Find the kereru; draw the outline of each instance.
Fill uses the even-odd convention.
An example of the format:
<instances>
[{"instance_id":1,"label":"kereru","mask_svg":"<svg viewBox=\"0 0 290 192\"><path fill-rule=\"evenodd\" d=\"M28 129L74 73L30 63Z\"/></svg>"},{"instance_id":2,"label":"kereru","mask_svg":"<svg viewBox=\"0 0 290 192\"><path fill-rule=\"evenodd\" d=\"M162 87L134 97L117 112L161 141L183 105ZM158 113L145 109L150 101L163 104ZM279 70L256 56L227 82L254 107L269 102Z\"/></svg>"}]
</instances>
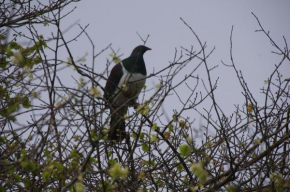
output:
<instances>
[{"instance_id":1,"label":"kereru","mask_svg":"<svg viewBox=\"0 0 290 192\"><path fill-rule=\"evenodd\" d=\"M111 118L110 123L110 128L108 132L108 139L111 140L121 141L126 137L125 128L125 121L124 116L130 106L137 107L138 105L137 101L139 93L145 84L147 75L146 68L144 61L143 56L146 51L151 49L145 46L141 45L135 48L132 52L130 56L114 66L108 78L105 88L105 92L104 97L108 104L110 108L110 114Z\"/></svg>"}]
</instances>

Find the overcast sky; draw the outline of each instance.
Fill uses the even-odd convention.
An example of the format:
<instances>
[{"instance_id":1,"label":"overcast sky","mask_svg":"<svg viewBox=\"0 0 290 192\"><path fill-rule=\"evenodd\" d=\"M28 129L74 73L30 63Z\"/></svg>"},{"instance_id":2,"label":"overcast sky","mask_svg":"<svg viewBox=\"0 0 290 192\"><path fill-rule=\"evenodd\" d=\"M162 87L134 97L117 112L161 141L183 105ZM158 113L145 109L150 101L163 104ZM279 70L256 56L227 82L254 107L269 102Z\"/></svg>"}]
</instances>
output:
<instances>
[{"instance_id":1,"label":"overcast sky","mask_svg":"<svg viewBox=\"0 0 290 192\"><path fill-rule=\"evenodd\" d=\"M283 48L283 35L290 42L290 1L286 0L274 1L265 0L247 1L205 1L184 1L154 0L138 1L134 0L118 1L105 1L83 0L71 5L76 7L73 13L64 20L62 24L63 29L77 21L83 26L89 24L87 31L94 43L98 52L111 43L114 49L119 49L123 59L130 55L133 48L142 43L136 32L145 37L149 34L149 39L146 45L153 49L144 56L149 75L154 69L164 68L173 59L175 48L182 46L188 48L192 45L199 51L199 46L191 32L180 19L181 16L194 30L203 42L207 41L208 51L214 47L217 48L208 61L211 66L220 65L211 75L220 78L218 86L217 97L222 107L230 114L234 108L233 104L243 104L244 100L240 93L242 89L237 85L238 81L233 70L222 65L221 60L229 64L230 33L232 25L234 25L233 44L233 52L237 67L242 70L251 90L258 96L259 90L264 84L264 80L268 77L280 58L270 53L274 49L263 34L254 32L259 26L251 11L257 16L265 29L269 30L272 38ZM87 51L91 55L91 47L88 39L84 35L70 46L75 57L81 56ZM104 67L110 51L96 59L101 72ZM80 29L76 26L65 35L67 39L79 33ZM157 83L155 78L147 79L147 86L152 86ZM289 65L283 70L284 76L290 76ZM170 111L176 106L171 104L165 107ZM200 76L206 79L204 72L200 71ZM181 79L185 74L180 74ZM88 57L88 66L90 61Z\"/></svg>"}]
</instances>

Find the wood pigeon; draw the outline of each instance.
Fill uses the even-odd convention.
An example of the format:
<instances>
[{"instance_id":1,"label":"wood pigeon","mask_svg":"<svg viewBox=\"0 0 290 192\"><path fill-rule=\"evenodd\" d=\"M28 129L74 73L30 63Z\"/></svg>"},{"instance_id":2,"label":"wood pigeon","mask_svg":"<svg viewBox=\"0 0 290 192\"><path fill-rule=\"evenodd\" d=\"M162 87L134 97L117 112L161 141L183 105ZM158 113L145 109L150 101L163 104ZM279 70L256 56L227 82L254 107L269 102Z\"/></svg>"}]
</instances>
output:
<instances>
[{"instance_id":1,"label":"wood pigeon","mask_svg":"<svg viewBox=\"0 0 290 192\"><path fill-rule=\"evenodd\" d=\"M147 74L143 56L146 51L151 49L145 46L141 45L135 48L132 52L130 56L114 66L110 74L106 83L105 90L104 98L108 104L110 108L110 114L111 118L110 123L110 128L108 134L108 139L111 140L121 141L126 137L125 128L125 121L124 116L130 106L136 107L140 104L137 103L138 96L145 84Z\"/></svg>"}]
</instances>

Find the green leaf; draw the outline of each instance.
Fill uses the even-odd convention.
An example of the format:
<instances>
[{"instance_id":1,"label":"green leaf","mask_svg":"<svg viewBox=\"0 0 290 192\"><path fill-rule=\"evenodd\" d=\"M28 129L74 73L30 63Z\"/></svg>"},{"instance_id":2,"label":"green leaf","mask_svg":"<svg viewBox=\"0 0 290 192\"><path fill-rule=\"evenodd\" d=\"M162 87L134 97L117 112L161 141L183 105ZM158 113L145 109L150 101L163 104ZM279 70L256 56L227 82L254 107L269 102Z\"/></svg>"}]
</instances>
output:
<instances>
[{"instance_id":1,"label":"green leaf","mask_svg":"<svg viewBox=\"0 0 290 192\"><path fill-rule=\"evenodd\" d=\"M14 122L18 121L17 120L15 116L10 116L8 119Z\"/></svg>"},{"instance_id":2,"label":"green leaf","mask_svg":"<svg viewBox=\"0 0 290 192\"><path fill-rule=\"evenodd\" d=\"M20 182L21 180L21 176L19 175L15 175L14 177L16 182Z\"/></svg>"},{"instance_id":3,"label":"green leaf","mask_svg":"<svg viewBox=\"0 0 290 192\"><path fill-rule=\"evenodd\" d=\"M42 48L47 48L47 44L46 41L42 40L43 41L40 41L42 46L44 47Z\"/></svg>"},{"instance_id":4,"label":"green leaf","mask_svg":"<svg viewBox=\"0 0 290 192\"><path fill-rule=\"evenodd\" d=\"M149 104L148 106L145 102L144 104L138 106L137 108L137 112L143 115L149 114L148 113L150 109Z\"/></svg>"},{"instance_id":5,"label":"green leaf","mask_svg":"<svg viewBox=\"0 0 290 192\"><path fill-rule=\"evenodd\" d=\"M180 172L181 172L185 169L184 168L182 164L178 164L177 166L177 170Z\"/></svg>"},{"instance_id":6,"label":"green leaf","mask_svg":"<svg viewBox=\"0 0 290 192\"><path fill-rule=\"evenodd\" d=\"M179 122L179 126L182 128L186 127L185 126L185 121L181 119Z\"/></svg>"},{"instance_id":7,"label":"green leaf","mask_svg":"<svg viewBox=\"0 0 290 192\"><path fill-rule=\"evenodd\" d=\"M226 187L227 191L230 192L236 192L239 190L233 185L229 185L227 186Z\"/></svg>"},{"instance_id":8,"label":"green leaf","mask_svg":"<svg viewBox=\"0 0 290 192\"><path fill-rule=\"evenodd\" d=\"M25 177L23 180L24 183L26 187L30 187L31 186L31 182L29 178L30 177Z\"/></svg>"},{"instance_id":9,"label":"green leaf","mask_svg":"<svg viewBox=\"0 0 290 192\"><path fill-rule=\"evenodd\" d=\"M7 167L8 173L12 174L16 172L16 167L14 166L9 166Z\"/></svg>"},{"instance_id":10,"label":"green leaf","mask_svg":"<svg viewBox=\"0 0 290 192\"><path fill-rule=\"evenodd\" d=\"M42 173L42 177L45 182L49 177L50 177L51 173L50 171L45 171Z\"/></svg>"},{"instance_id":11,"label":"green leaf","mask_svg":"<svg viewBox=\"0 0 290 192\"><path fill-rule=\"evenodd\" d=\"M146 133L142 132L140 134L140 139L144 139L145 134Z\"/></svg>"},{"instance_id":12,"label":"green leaf","mask_svg":"<svg viewBox=\"0 0 290 192\"><path fill-rule=\"evenodd\" d=\"M156 134L152 134L150 138L150 142L157 142L159 140Z\"/></svg>"},{"instance_id":13,"label":"green leaf","mask_svg":"<svg viewBox=\"0 0 290 192\"><path fill-rule=\"evenodd\" d=\"M109 158L108 163L110 166L116 164L117 162L117 160L115 159L110 159Z\"/></svg>"},{"instance_id":14,"label":"green leaf","mask_svg":"<svg viewBox=\"0 0 290 192\"><path fill-rule=\"evenodd\" d=\"M37 64L42 62L42 58L38 55L35 57L34 58L34 63Z\"/></svg>"},{"instance_id":15,"label":"green leaf","mask_svg":"<svg viewBox=\"0 0 290 192\"><path fill-rule=\"evenodd\" d=\"M142 143L142 149L144 152L148 152L150 150L150 146L148 146L148 145L144 143L143 145Z\"/></svg>"},{"instance_id":16,"label":"green leaf","mask_svg":"<svg viewBox=\"0 0 290 192\"><path fill-rule=\"evenodd\" d=\"M7 112L8 114L6 115L9 115L14 112L18 110L19 110L19 103L15 103L17 102L10 104L8 107Z\"/></svg>"},{"instance_id":17,"label":"green leaf","mask_svg":"<svg viewBox=\"0 0 290 192\"><path fill-rule=\"evenodd\" d=\"M110 53L109 55L113 60L114 63L117 64L121 62L121 60L118 56L113 53Z\"/></svg>"},{"instance_id":18,"label":"green leaf","mask_svg":"<svg viewBox=\"0 0 290 192\"><path fill-rule=\"evenodd\" d=\"M6 136L0 136L0 144L4 144L6 141Z\"/></svg>"},{"instance_id":19,"label":"green leaf","mask_svg":"<svg viewBox=\"0 0 290 192\"><path fill-rule=\"evenodd\" d=\"M84 187L82 182L77 182L75 186L76 192L84 192L84 190L85 192Z\"/></svg>"},{"instance_id":20,"label":"green leaf","mask_svg":"<svg viewBox=\"0 0 290 192\"><path fill-rule=\"evenodd\" d=\"M0 68L5 68L7 66L8 62L5 58L0 58Z\"/></svg>"},{"instance_id":21,"label":"green leaf","mask_svg":"<svg viewBox=\"0 0 290 192\"><path fill-rule=\"evenodd\" d=\"M4 87L0 85L0 98L6 98L8 94L6 88L4 88Z\"/></svg>"},{"instance_id":22,"label":"green leaf","mask_svg":"<svg viewBox=\"0 0 290 192\"><path fill-rule=\"evenodd\" d=\"M76 149L73 149L70 154L69 156L72 158L74 158L78 157L78 153Z\"/></svg>"},{"instance_id":23,"label":"green leaf","mask_svg":"<svg viewBox=\"0 0 290 192\"><path fill-rule=\"evenodd\" d=\"M177 122L178 120L177 114L176 116L174 113L173 118L172 122L173 120L173 122Z\"/></svg>"},{"instance_id":24,"label":"green leaf","mask_svg":"<svg viewBox=\"0 0 290 192\"><path fill-rule=\"evenodd\" d=\"M158 129L158 127L157 123L153 123L152 128L151 126L152 130L156 131L154 130Z\"/></svg>"},{"instance_id":25,"label":"green leaf","mask_svg":"<svg viewBox=\"0 0 290 192\"><path fill-rule=\"evenodd\" d=\"M46 147L44 150L44 155L47 159L51 159L52 158L52 154Z\"/></svg>"},{"instance_id":26,"label":"green leaf","mask_svg":"<svg viewBox=\"0 0 290 192\"><path fill-rule=\"evenodd\" d=\"M14 55L14 53L8 45L7 47L5 47L6 56L5 54L6 58L9 58Z\"/></svg>"},{"instance_id":27,"label":"green leaf","mask_svg":"<svg viewBox=\"0 0 290 192\"><path fill-rule=\"evenodd\" d=\"M113 153L113 151L111 150L109 151L108 152L108 156L110 157Z\"/></svg>"},{"instance_id":28,"label":"green leaf","mask_svg":"<svg viewBox=\"0 0 290 192\"><path fill-rule=\"evenodd\" d=\"M35 170L36 168L36 166L34 162L30 161L24 162L26 161L22 162L21 163L21 167L27 171L27 172L31 172Z\"/></svg>"},{"instance_id":29,"label":"green leaf","mask_svg":"<svg viewBox=\"0 0 290 192\"><path fill-rule=\"evenodd\" d=\"M192 151L192 147L189 146L185 144L179 146L180 153L181 155L186 157L189 156Z\"/></svg>"},{"instance_id":30,"label":"green leaf","mask_svg":"<svg viewBox=\"0 0 290 192\"><path fill-rule=\"evenodd\" d=\"M19 47L19 46L15 41L11 41L9 44L11 49L18 49Z\"/></svg>"},{"instance_id":31,"label":"green leaf","mask_svg":"<svg viewBox=\"0 0 290 192\"><path fill-rule=\"evenodd\" d=\"M62 173L64 171L64 167L61 163L57 162L55 164L56 168L57 166L58 171Z\"/></svg>"},{"instance_id":32,"label":"green leaf","mask_svg":"<svg viewBox=\"0 0 290 192\"><path fill-rule=\"evenodd\" d=\"M15 56L10 57L11 61L17 65L21 67L24 67L25 65L25 58L21 51L18 52L13 55Z\"/></svg>"},{"instance_id":33,"label":"green leaf","mask_svg":"<svg viewBox=\"0 0 290 192\"><path fill-rule=\"evenodd\" d=\"M127 175L128 175L129 171L128 167L125 167L125 169L122 169L122 165L120 163L116 163L109 169L109 173L113 178L114 179L118 178L125 179L126 179Z\"/></svg>"},{"instance_id":34,"label":"green leaf","mask_svg":"<svg viewBox=\"0 0 290 192\"><path fill-rule=\"evenodd\" d=\"M6 192L6 189L2 186L0 186L0 192Z\"/></svg>"},{"instance_id":35,"label":"green leaf","mask_svg":"<svg viewBox=\"0 0 290 192\"><path fill-rule=\"evenodd\" d=\"M154 166L155 165L155 161L150 160L152 161L149 160L147 161L148 160L144 160L144 162L147 166L148 165Z\"/></svg>"},{"instance_id":36,"label":"green leaf","mask_svg":"<svg viewBox=\"0 0 290 192\"><path fill-rule=\"evenodd\" d=\"M173 128L172 124L169 124L168 127L170 132L174 131L173 130Z\"/></svg>"},{"instance_id":37,"label":"green leaf","mask_svg":"<svg viewBox=\"0 0 290 192\"><path fill-rule=\"evenodd\" d=\"M191 167L193 173L198 177L200 182L203 183L205 182L208 175L208 172L203 168L203 164L204 163L200 162L196 164L192 164Z\"/></svg>"},{"instance_id":38,"label":"green leaf","mask_svg":"<svg viewBox=\"0 0 290 192\"><path fill-rule=\"evenodd\" d=\"M31 104L31 103L28 97L26 97L22 100L22 104L24 108L30 108Z\"/></svg>"},{"instance_id":39,"label":"green leaf","mask_svg":"<svg viewBox=\"0 0 290 192\"><path fill-rule=\"evenodd\" d=\"M96 164L98 161L96 158L92 157L90 157L90 162L94 164Z\"/></svg>"}]
</instances>

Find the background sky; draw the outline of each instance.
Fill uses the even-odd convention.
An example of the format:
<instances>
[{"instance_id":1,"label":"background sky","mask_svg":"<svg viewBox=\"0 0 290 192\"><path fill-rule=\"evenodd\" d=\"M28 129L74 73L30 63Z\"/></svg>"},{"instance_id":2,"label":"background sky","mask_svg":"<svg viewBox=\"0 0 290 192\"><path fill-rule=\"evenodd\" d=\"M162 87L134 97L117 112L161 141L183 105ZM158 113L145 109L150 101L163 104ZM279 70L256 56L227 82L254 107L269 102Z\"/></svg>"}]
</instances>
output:
<instances>
[{"instance_id":1,"label":"background sky","mask_svg":"<svg viewBox=\"0 0 290 192\"><path fill-rule=\"evenodd\" d=\"M252 12L257 16L265 29L269 31L271 36L279 46L284 47L283 36L290 42L290 1L286 0L274 1L265 0L247 1L231 1L227 0L213 1L204 0L200 1L189 0L185 1L154 0L138 1L129 0L123 1L103 1L85 0L72 4L70 8L77 7L61 24L64 30L76 21L83 26L90 25L86 30L96 46L97 53L111 43L113 48L123 54L122 59L129 56L134 47L142 43L136 32L145 38L149 33L150 36L146 45L153 49L144 56L148 75L154 70L165 68L173 58L176 47L179 51L181 46L189 49L192 44L196 50L201 49L193 35L180 19L181 16L193 29L202 41L207 42L208 48L207 53L215 46L215 51L207 61L211 67L218 65L220 66L212 72L213 80L219 76L218 89L216 93L218 103L229 116L234 110L234 104L243 104L244 100L241 94L241 89L233 69L222 65L221 60L230 65L230 37L231 27L234 26L233 39L233 54L237 68L241 70L251 90L259 102L263 102L263 95L259 94L260 88L264 86L264 82L274 69L275 65L280 61L280 57L271 53L274 49L264 34L255 32L259 27L257 21L251 13ZM70 47L74 57L81 56L88 52L87 63L90 67L92 49L89 41L85 36L81 36L78 40L72 43ZM95 60L100 73L105 67L106 61L110 52L109 50ZM171 111L179 106L175 104L176 97L171 97L165 104L166 110ZM67 40L81 32L77 25L64 35ZM152 87L158 82L157 78L149 78L146 83L147 87ZM285 78L290 76L289 66L285 65L282 71ZM198 75L206 80L205 70L198 70ZM68 57L68 54L64 52L62 57ZM182 79L186 73L178 75ZM189 94L184 90L184 96ZM71 78L67 75L68 83ZM44 27L42 33L46 32Z\"/></svg>"}]
</instances>

